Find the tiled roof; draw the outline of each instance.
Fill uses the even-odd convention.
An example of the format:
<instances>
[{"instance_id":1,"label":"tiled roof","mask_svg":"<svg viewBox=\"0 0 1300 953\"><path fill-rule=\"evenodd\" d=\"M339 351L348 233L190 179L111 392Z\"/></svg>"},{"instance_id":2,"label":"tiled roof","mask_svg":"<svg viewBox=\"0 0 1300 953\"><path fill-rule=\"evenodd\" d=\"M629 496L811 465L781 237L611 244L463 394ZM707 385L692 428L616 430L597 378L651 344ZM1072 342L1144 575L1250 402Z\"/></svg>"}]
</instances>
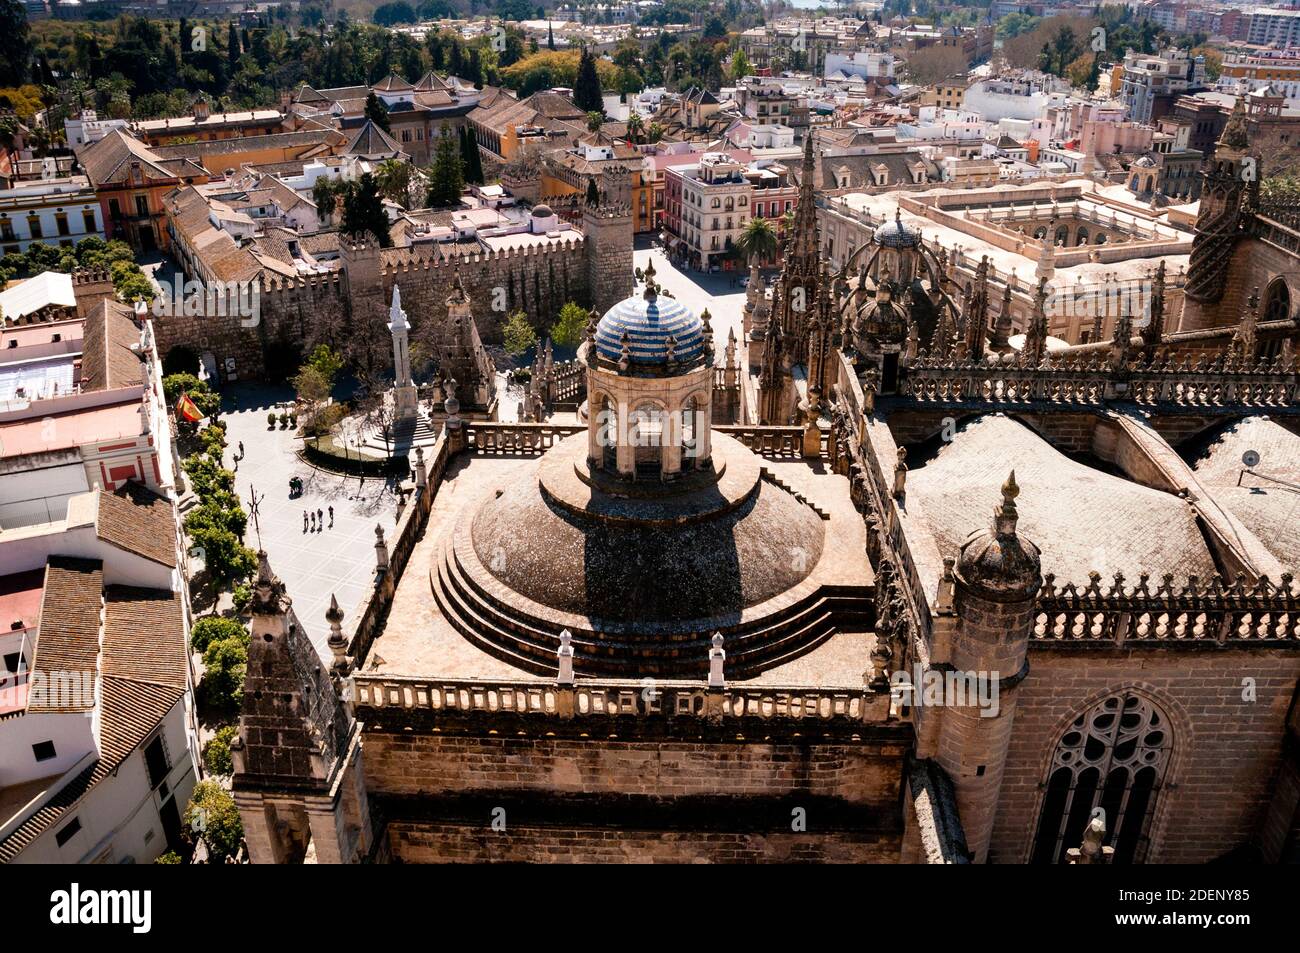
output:
<instances>
[{"instance_id":1,"label":"tiled roof","mask_svg":"<svg viewBox=\"0 0 1300 953\"><path fill-rule=\"evenodd\" d=\"M346 149L346 154L351 155L398 157L405 155L400 146L392 137L372 121L368 119L353 136Z\"/></svg>"},{"instance_id":2,"label":"tiled roof","mask_svg":"<svg viewBox=\"0 0 1300 953\"><path fill-rule=\"evenodd\" d=\"M330 129L320 128L258 136L242 136L227 139L161 146L154 151L160 160L175 159L185 159L206 165L210 158L262 151L268 149L297 149L299 157L326 151L330 148L340 146L347 141L342 133Z\"/></svg>"},{"instance_id":3,"label":"tiled roof","mask_svg":"<svg viewBox=\"0 0 1300 953\"><path fill-rule=\"evenodd\" d=\"M31 669L49 672L96 672L98 665L103 572L101 561L52 556L47 563L37 647ZM29 710L54 711L75 711L93 709L93 701L89 704L70 702L56 693L29 702Z\"/></svg>"},{"instance_id":4,"label":"tiled roof","mask_svg":"<svg viewBox=\"0 0 1300 953\"><path fill-rule=\"evenodd\" d=\"M114 492L97 490L97 505L96 528L98 537L104 541L168 567L177 566L175 523L172 504L167 498L158 495L139 483L129 481Z\"/></svg>"},{"instance_id":5,"label":"tiled roof","mask_svg":"<svg viewBox=\"0 0 1300 953\"><path fill-rule=\"evenodd\" d=\"M186 686L188 661L182 604L178 593L162 590L121 586L109 586L105 596L102 671L105 677L116 677L159 685L183 692Z\"/></svg>"},{"instance_id":6,"label":"tiled roof","mask_svg":"<svg viewBox=\"0 0 1300 953\"><path fill-rule=\"evenodd\" d=\"M191 251L211 273L215 280L237 282L253 280L261 272L258 262L245 247L238 245L229 233L212 225L210 217L211 206L209 198L192 186L173 191L166 199L170 219L184 238Z\"/></svg>"},{"instance_id":7,"label":"tiled roof","mask_svg":"<svg viewBox=\"0 0 1300 953\"><path fill-rule=\"evenodd\" d=\"M123 303L110 299L104 299L87 316L84 328L82 363L83 390L94 391L140 385L143 381L142 359L131 347L140 343L140 330L135 321L132 309Z\"/></svg>"}]
</instances>

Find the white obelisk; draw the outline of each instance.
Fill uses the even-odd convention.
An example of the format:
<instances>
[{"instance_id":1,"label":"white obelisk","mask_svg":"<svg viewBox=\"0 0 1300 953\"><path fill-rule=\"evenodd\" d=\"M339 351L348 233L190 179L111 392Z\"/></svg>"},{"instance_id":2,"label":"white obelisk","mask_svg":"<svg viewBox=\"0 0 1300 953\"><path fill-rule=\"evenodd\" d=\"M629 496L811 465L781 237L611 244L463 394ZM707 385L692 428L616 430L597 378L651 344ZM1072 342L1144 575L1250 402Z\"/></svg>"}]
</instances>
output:
<instances>
[{"instance_id":1,"label":"white obelisk","mask_svg":"<svg viewBox=\"0 0 1300 953\"><path fill-rule=\"evenodd\" d=\"M398 286L394 285L390 315L389 329L393 340L394 366L395 370L394 413L396 421L416 416L417 412L417 390L412 381L408 338L410 326L406 314L401 306L400 291Z\"/></svg>"}]
</instances>

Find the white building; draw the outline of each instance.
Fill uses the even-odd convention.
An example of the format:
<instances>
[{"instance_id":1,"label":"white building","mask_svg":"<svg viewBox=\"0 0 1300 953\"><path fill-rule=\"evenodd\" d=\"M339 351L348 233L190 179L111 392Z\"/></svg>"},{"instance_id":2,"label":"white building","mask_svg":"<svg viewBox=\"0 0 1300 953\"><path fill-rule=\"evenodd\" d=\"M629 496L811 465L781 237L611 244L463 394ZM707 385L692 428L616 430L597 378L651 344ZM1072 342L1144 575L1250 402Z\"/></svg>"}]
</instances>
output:
<instances>
[{"instance_id":1,"label":"white building","mask_svg":"<svg viewBox=\"0 0 1300 953\"><path fill-rule=\"evenodd\" d=\"M197 776L197 728L193 714L186 573L172 490L127 475L125 460L92 466L79 453L106 444L131 443L138 464L145 459L130 432L167 447L164 462L171 473L170 434L162 401L160 361L152 349L151 325L136 328L134 347L118 333L125 325L88 319L84 334L63 340L69 320L46 312L4 334L19 345L0 349L0 356L20 355L0 365L0 381L11 397L0 409L4 512L0 517L0 614L9 623L0 634L0 863L148 863L168 849L183 850L182 816ZM89 381L137 381L135 399L119 404L123 388L85 386L71 395L14 398L19 368L29 382L40 369L48 375L74 362ZM133 323L130 310L107 300L96 310ZM29 497L25 515L10 506L15 491Z\"/></svg>"},{"instance_id":2,"label":"white building","mask_svg":"<svg viewBox=\"0 0 1300 953\"><path fill-rule=\"evenodd\" d=\"M129 123L127 119L99 119L94 110L83 110L78 117L63 120L68 148L77 149L98 141L115 129L127 130Z\"/></svg>"},{"instance_id":3,"label":"white building","mask_svg":"<svg viewBox=\"0 0 1300 953\"><path fill-rule=\"evenodd\" d=\"M78 175L18 182L12 188L0 191L0 254L22 253L35 241L68 246L92 235L105 236L101 207L87 176Z\"/></svg>"}]
</instances>

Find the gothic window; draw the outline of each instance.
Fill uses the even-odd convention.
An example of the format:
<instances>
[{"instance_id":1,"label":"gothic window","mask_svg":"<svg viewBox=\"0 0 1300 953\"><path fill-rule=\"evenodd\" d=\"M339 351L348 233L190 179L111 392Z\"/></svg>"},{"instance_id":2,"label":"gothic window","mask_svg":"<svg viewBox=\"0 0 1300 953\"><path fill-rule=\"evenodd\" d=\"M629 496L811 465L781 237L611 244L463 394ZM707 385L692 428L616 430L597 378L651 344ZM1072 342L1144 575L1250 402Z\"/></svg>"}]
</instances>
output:
<instances>
[{"instance_id":1,"label":"gothic window","mask_svg":"<svg viewBox=\"0 0 1300 953\"><path fill-rule=\"evenodd\" d=\"M1074 720L1058 743L1050 766L1031 862L1041 864L1062 862L1067 848L1079 846L1085 826L1097 806L1105 810L1106 844L1115 848L1114 863L1126 864L1143 860L1147 850L1150 823L1172 749L1171 725L1161 709L1144 697L1129 691L1108 697Z\"/></svg>"},{"instance_id":2,"label":"gothic window","mask_svg":"<svg viewBox=\"0 0 1300 953\"><path fill-rule=\"evenodd\" d=\"M1267 321L1286 320L1290 315L1290 297L1289 290L1285 281L1277 278L1267 289L1261 314L1263 320Z\"/></svg>"},{"instance_id":3,"label":"gothic window","mask_svg":"<svg viewBox=\"0 0 1300 953\"><path fill-rule=\"evenodd\" d=\"M1060 226L1055 233L1054 243L1061 246L1066 246L1068 242L1069 231L1068 226Z\"/></svg>"}]
</instances>

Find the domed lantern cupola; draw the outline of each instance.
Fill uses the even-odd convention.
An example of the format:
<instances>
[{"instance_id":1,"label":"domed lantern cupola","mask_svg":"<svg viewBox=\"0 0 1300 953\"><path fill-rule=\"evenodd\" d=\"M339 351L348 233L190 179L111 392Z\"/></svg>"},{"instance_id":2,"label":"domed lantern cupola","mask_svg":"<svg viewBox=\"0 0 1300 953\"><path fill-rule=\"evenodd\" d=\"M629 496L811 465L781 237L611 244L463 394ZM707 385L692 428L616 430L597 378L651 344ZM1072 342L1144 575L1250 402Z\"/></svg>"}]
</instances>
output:
<instances>
[{"instance_id":1,"label":"domed lantern cupola","mask_svg":"<svg viewBox=\"0 0 1300 953\"><path fill-rule=\"evenodd\" d=\"M709 468L712 379L712 333L707 324L678 301L660 291L652 262L644 271L645 290L612 306L590 331L580 354L587 366L589 461L593 473L598 470L627 479L673 480L686 471Z\"/></svg>"}]
</instances>

